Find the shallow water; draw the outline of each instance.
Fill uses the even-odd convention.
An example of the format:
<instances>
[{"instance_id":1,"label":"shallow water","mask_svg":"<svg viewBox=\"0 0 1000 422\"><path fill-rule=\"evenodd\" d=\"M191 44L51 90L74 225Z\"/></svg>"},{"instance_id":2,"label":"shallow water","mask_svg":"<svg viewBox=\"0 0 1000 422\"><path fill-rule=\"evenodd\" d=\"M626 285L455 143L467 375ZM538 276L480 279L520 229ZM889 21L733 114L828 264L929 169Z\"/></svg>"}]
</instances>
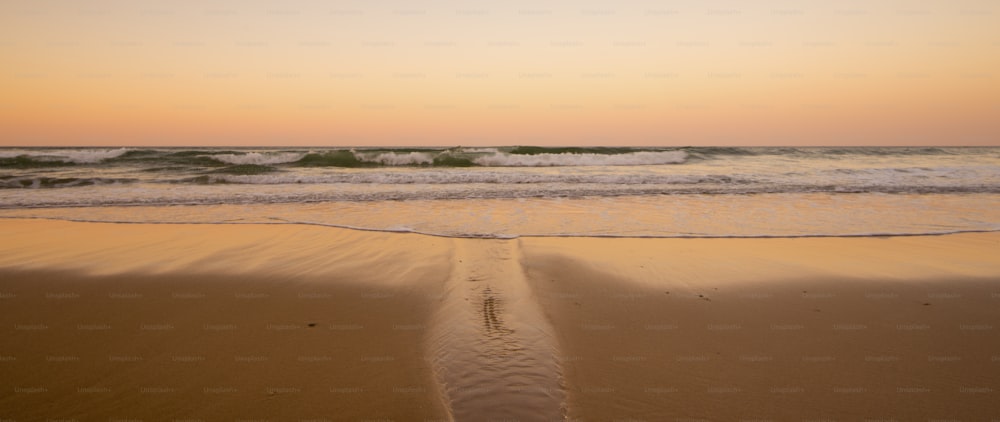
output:
<instances>
[{"instance_id":1,"label":"shallow water","mask_svg":"<svg viewBox=\"0 0 1000 422\"><path fill-rule=\"evenodd\" d=\"M1000 231L1000 194L904 195L876 194L815 194L706 195L662 195L568 198L478 199L383 201L338 201L296 204L251 204L6 209L0 211L0 217L34 217L83 221L236 224L244 223L311 224L381 231L412 232L454 237L592 236L635 237L793 237L939 234L972 231Z\"/></svg>"}]
</instances>

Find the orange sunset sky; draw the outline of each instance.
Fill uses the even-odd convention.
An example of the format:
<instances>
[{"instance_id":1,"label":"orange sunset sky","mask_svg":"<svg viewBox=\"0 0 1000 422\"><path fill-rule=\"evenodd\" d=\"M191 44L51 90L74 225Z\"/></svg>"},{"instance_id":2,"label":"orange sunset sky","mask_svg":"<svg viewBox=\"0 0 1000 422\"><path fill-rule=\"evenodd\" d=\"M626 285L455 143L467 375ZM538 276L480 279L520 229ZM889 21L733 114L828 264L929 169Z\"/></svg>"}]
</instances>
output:
<instances>
[{"instance_id":1,"label":"orange sunset sky","mask_svg":"<svg viewBox=\"0 0 1000 422\"><path fill-rule=\"evenodd\" d=\"M0 145L513 145L1000 145L1000 4L994 0L822 1L784 0L738 1L368 1L256 0L180 2L172 1L7 0L0 3Z\"/></svg>"}]
</instances>

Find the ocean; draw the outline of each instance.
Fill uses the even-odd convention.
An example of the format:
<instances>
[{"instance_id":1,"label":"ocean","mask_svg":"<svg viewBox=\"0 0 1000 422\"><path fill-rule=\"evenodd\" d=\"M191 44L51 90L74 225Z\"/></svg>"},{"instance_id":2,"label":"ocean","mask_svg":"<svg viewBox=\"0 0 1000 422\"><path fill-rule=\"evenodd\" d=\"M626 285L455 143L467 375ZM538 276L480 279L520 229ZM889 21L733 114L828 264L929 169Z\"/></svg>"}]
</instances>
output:
<instances>
[{"instance_id":1,"label":"ocean","mask_svg":"<svg viewBox=\"0 0 1000 422\"><path fill-rule=\"evenodd\" d=\"M376 148L0 148L0 218L48 218L78 221L226 224L309 224L378 231L410 232L449 237L510 238L532 236L635 237L792 237L915 235L1000 231L1000 147L526 147Z\"/></svg>"}]
</instances>

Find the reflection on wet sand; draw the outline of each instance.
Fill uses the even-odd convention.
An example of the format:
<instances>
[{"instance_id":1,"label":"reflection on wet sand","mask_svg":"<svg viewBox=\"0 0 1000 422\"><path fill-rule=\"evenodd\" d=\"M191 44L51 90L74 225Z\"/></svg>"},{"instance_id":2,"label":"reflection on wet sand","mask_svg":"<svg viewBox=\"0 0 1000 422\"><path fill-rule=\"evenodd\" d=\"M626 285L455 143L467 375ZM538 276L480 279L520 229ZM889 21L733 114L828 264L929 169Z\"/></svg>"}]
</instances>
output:
<instances>
[{"instance_id":1,"label":"reflection on wet sand","mask_svg":"<svg viewBox=\"0 0 1000 422\"><path fill-rule=\"evenodd\" d=\"M499 419L529 421L550 421L563 419L564 408L558 352L551 330L525 280L520 265L518 241L482 240L475 245L457 241L451 279L432 326L429 352L455 420Z\"/></svg>"}]
</instances>

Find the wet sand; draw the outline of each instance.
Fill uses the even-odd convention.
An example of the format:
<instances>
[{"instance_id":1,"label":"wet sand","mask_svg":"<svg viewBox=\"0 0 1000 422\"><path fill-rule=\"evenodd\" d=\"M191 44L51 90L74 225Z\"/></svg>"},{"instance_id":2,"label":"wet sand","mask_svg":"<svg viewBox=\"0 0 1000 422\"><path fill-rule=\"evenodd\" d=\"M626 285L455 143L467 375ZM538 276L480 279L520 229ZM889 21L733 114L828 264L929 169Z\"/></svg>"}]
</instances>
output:
<instances>
[{"instance_id":1,"label":"wet sand","mask_svg":"<svg viewBox=\"0 0 1000 422\"><path fill-rule=\"evenodd\" d=\"M995 328L1000 319L1000 234L878 238L754 239L589 239L527 238L512 240L453 239L289 225L112 224L0 219L0 419L386 420L906 420L999 418L1000 340Z\"/></svg>"},{"instance_id":2,"label":"wet sand","mask_svg":"<svg viewBox=\"0 0 1000 422\"><path fill-rule=\"evenodd\" d=\"M116 420L442 420L448 417L423 346L428 321L448 272L449 241L419 236L377 234L292 226L126 225L0 220L4 241L0 255L0 307L0 418L20 420L72 419L101 421Z\"/></svg>"},{"instance_id":3,"label":"wet sand","mask_svg":"<svg viewBox=\"0 0 1000 422\"><path fill-rule=\"evenodd\" d=\"M530 239L523 242L526 271L561 344L570 418L576 420L762 420L775 421L830 420L996 420L1000 415L997 399L1000 388L1000 266L1000 236L991 233L927 237L776 239L575 239Z\"/></svg>"}]
</instances>

